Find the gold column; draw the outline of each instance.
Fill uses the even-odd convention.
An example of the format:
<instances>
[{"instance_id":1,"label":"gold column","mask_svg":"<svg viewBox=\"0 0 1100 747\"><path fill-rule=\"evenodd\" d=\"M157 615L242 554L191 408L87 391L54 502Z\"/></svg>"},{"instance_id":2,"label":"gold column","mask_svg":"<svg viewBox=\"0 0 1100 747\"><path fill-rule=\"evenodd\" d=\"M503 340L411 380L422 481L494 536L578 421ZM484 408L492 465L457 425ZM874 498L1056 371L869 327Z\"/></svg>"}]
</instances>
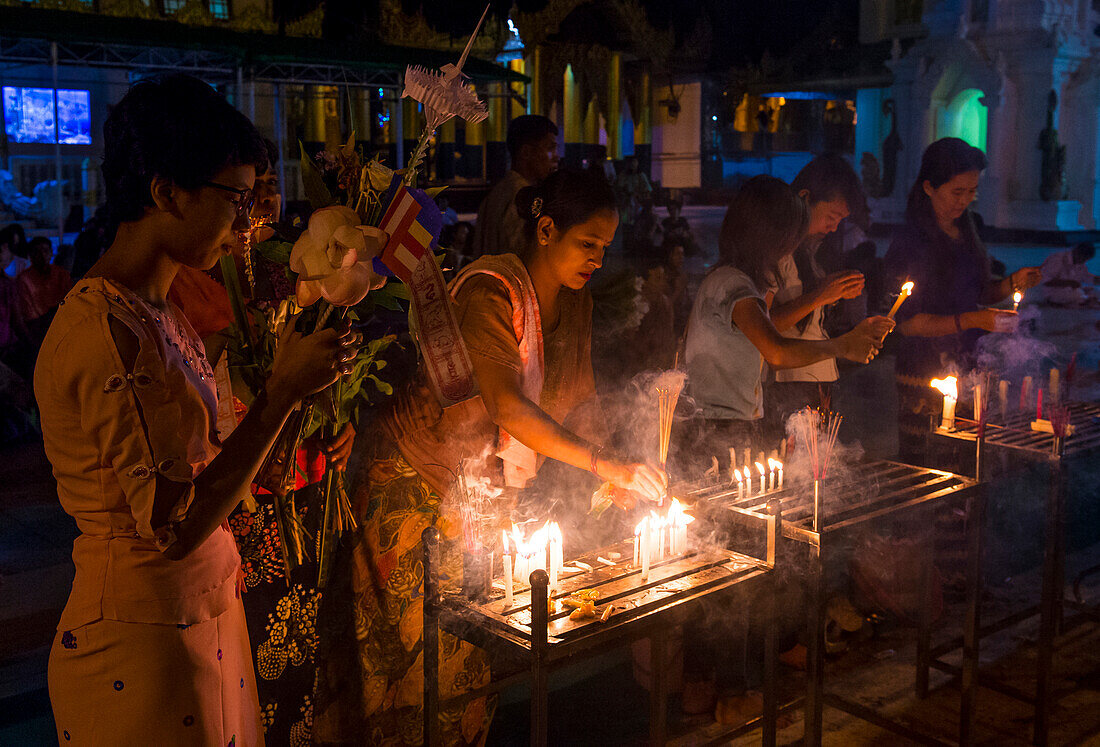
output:
<instances>
[{"instance_id":1,"label":"gold column","mask_svg":"<svg viewBox=\"0 0 1100 747\"><path fill-rule=\"evenodd\" d=\"M498 82L490 84L490 92L488 126L487 138L491 142L505 142L508 122L508 111L507 100L502 96L505 92L505 84Z\"/></svg>"},{"instance_id":2,"label":"gold column","mask_svg":"<svg viewBox=\"0 0 1100 747\"><path fill-rule=\"evenodd\" d=\"M337 149L344 141L340 120L338 103L339 89L335 86L319 86L318 89L322 104L324 121L323 130L326 149L333 150Z\"/></svg>"},{"instance_id":3,"label":"gold column","mask_svg":"<svg viewBox=\"0 0 1100 747\"><path fill-rule=\"evenodd\" d=\"M485 127L485 121L473 123L469 122L465 122L465 144L468 146L483 146L486 138Z\"/></svg>"},{"instance_id":4,"label":"gold column","mask_svg":"<svg viewBox=\"0 0 1100 747\"><path fill-rule=\"evenodd\" d=\"M588 145L599 145L599 133L600 129L599 125L600 115L597 101L594 99L588 103L584 120L583 121L583 142Z\"/></svg>"},{"instance_id":5,"label":"gold column","mask_svg":"<svg viewBox=\"0 0 1100 747\"><path fill-rule=\"evenodd\" d=\"M649 145L652 141L652 89L649 71L643 71L640 77L639 86L639 106L640 111L632 112L634 121L634 145Z\"/></svg>"},{"instance_id":6,"label":"gold column","mask_svg":"<svg viewBox=\"0 0 1100 747\"><path fill-rule=\"evenodd\" d=\"M621 136L622 128L621 83L621 69L622 57L620 52L612 52L608 73L607 110L607 149L608 157L615 160L620 160L623 156L622 140Z\"/></svg>"},{"instance_id":7,"label":"gold column","mask_svg":"<svg viewBox=\"0 0 1100 747\"><path fill-rule=\"evenodd\" d=\"M532 79L528 87L528 113L546 116L548 115L548 107L544 107L541 78L540 79L541 61L541 48L536 45L532 51L527 63L528 76Z\"/></svg>"},{"instance_id":8,"label":"gold column","mask_svg":"<svg viewBox=\"0 0 1100 747\"><path fill-rule=\"evenodd\" d=\"M370 95L368 89L360 88L354 88L351 95L353 111L350 121L355 130L355 139L360 140L370 140L371 128Z\"/></svg>"},{"instance_id":9,"label":"gold column","mask_svg":"<svg viewBox=\"0 0 1100 747\"><path fill-rule=\"evenodd\" d=\"M421 114L418 110L419 105L417 101L411 98L405 98L400 101L403 108L403 138L407 141L411 140L416 141L419 137L424 126ZM406 157L410 156L407 152Z\"/></svg>"},{"instance_id":10,"label":"gold column","mask_svg":"<svg viewBox=\"0 0 1100 747\"><path fill-rule=\"evenodd\" d=\"M325 114L324 99L321 91L322 87L310 85L305 87L305 105L303 134L306 142L325 142Z\"/></svg>"},{"instance_id":11,"label":"gold column","mask_svg":"<svg viewBox=\"0 0 1100 747\"><path fill-rule=\"evenodd\" d=\"M572 70L571 65L567 65L564 74L564 93L563 97L565 130L564 139L566 143L583 143L583 125L585 112L580 97L577 85Z\"/></svg>"},{"instance_id":12,"label":"gold column","mask_svg":"<svg viewBox=\"0 0 1100 747\"><path fill-rule=\"evenodd\" d=\"M510 98L510 120L528 113L528 111L520 102L518 98ZM525 60L521 59L512 60L508 64L508 68L513 71L524 75L526 66ZM510 91L520 97L524 97L526 92L526 83L518 82L508 84Z\"/></svg>"}]
</instances>

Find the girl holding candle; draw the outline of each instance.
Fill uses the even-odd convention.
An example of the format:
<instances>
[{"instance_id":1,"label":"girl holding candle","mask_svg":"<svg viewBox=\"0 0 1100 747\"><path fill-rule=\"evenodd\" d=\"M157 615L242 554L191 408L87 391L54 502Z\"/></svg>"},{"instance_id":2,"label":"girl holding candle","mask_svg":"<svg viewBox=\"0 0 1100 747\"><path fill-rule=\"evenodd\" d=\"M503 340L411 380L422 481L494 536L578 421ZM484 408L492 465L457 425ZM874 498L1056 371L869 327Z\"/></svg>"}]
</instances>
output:
<instances>
[{"instance_id":1,"label":"girl holding candle","mask_svg":"<svg viewBox=\"0 0 1100 747\"><path fill-rule=\"evenodd\" d=\"M987 164L985 154L958 138L944 138L930 145L923 154L921 168L909 194L905 223L893 240L885 260L890 287L899 287L906 279L915 282L914 293L898 311L897 372L899 387L899 440L903 460L922 463L929 414L939 413L943 399L927 386L930 379L946 375L952 367L963 372L971 367L970 358L978 339L985 333L1015 331L1015 312L985 307L1011 298L1014 291L1030 288L1042 281L1038 267L1024 268L999 281L991 276L989 256L977 234L969 206L976 197L981 174Z\"/></svg>"},{"instance_id":2,"label":"girl holding candle","mask_svg":"<svg viewBox=\"0 0 1100 747\"><path fill-rule=\"evenodd\" d=\"M526 223L525 253L485 256L463 269L449 287L479 387L480 395L442 411L426 384L414 385L397 397L395 407L372 435L354 499L360 513L359 536L346 551L321 613L318 684L315 699L314 738L321 743L357 742L369 733L373 742L416 743L422 739L422 618L421 531L432 524L443 531L440 573L447 583L458 583L461 576L461 521L450 498L456 471L465 459L481 461L492 484L501 488L521 489L548 457L584 470L626 489L615 495L659 500L667 488L666 474L650 466L611 455L583 435L600 433L590 353L592 301L586 287L619 226L614 193L604 178L565 169L517 193L516 206ZM473 688L489 680L488 662L481 651L444 635L442 671L455 678L441 687L458 691ZM446 743L474 743L483 739L492 716L491 700L480 698L442 717Z\"/></svg>"},{"instance_id":3,"label":"girl holding candle","mask_svg":"<svg viewBox=\"0 0 1100 747\"><path fill-rule=\"evenodd\" d=\"M790 257L805 237L810 220L806 203L788 184L769 176L757 176L744 183L727 210L719 240L719 262L704 280L694 304L687 331L684 360L690 392L699 407L704 421L701 434L693 434L701 442L752 443L755 451L761 449L759 425L764 413L762 390L765 363L776 369L798 368L838 357L864 364L874 357L894 323L882 317L868 318L852 331L833 339L814 340L784 337L769 312L776 289L781 262ZM682 453L707 453L688 443Z\"/></svg>"}]
</instances>

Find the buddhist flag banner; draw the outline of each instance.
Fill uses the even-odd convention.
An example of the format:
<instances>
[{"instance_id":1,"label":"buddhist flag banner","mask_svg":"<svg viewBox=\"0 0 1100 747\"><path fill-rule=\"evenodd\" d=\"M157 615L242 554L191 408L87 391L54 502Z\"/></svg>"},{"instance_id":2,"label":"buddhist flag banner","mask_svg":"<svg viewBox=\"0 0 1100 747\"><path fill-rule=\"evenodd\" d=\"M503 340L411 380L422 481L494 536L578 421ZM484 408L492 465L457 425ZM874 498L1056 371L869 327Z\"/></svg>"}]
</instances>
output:
<instances>
[{"instance_id":1,"label":"buddhist flag banner","mask_svg":"<svg viewBox=\"0 0 1100 747\"><path fill-rule=\"evenodd\" d=\"M412 300L411 327L421 354L430 385L443 407L455 405L476 395L477 391L471 362L460 332L445 282L432 250L442 230L442 215L434 201L424 191L399 185L396 175L392 198L379 226L391 236L381 255L382 264L409 287Z\"/></svg>"},{"instance_id":2,"label":"buddhist flag banner","mask_svg":"<svg viewBox=\"0 0 1100 747\"><path fill-rule=\"evenodd\" d=\"M442 230L442 215L432 199L423 191L400 186L396 191L378 227L389 234L390 238L382 254L382 261L386 267L408 285L422 257L431 255L431 248L436 242Z\"/></svg>"}]
</instances>

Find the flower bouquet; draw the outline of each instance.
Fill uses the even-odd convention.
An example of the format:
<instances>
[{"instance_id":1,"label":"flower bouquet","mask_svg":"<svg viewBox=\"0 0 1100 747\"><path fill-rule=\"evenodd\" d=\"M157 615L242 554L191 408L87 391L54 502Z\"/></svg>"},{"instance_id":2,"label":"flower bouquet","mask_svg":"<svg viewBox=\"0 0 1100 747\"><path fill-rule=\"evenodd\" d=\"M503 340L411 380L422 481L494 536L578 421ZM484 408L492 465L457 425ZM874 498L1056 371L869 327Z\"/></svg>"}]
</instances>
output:
<instances>
[{"instance_id":1,"label":"flower bouquet","mask_svg":"<svg viewBox=\"0 0 1100 747\"><path fill-rule=\"evenodd\" d=\"M284 290L264 302L247 302L233 257L223 257L221 268L235 318L228 353L232 372L253 396L258 395L271 369L279 337L291 320L301 332L312 333L342 318L359 325L369 322L379 309L408 312L418 348L428 361L441 361L432 371L459 370L458 381L432 379L438 396L447 404L473 394L472 375L457 329L434 254L443 220L433 201L434 192L415 189L416 169L436 128L455 115L474 121L485 119L488 110L462 78L461 68L477 33L476 29L457 66L447 65L440 73L410 66L406 72L404 94L424 104L428 122L406 169L397 173L376 160L365 161L356 148L354 134L334 153L323 152L315 162L301 146L303 186L314 210L303 233L291 242L277 230L266 240L248 248L244 272L255 299L254 253ZM339 534L356 526L342 473L328 466L322 479L322 518L315 538L306 531L295 503L295 489L301 486L298 452L304 438L314 435L333 438L348 422L358 423L362 412L392 394L393 387L380 374L387 364L384 354L399 339L391 333L368 340L359 350L350 373L324 391L310 398L288 419L257 476L256 485L272 493L288 584L292 569L304 563L312 545L318 565L318 588L323 588ZM449 363L457 355L458 366Z\"/></svg>"}]
</instances>

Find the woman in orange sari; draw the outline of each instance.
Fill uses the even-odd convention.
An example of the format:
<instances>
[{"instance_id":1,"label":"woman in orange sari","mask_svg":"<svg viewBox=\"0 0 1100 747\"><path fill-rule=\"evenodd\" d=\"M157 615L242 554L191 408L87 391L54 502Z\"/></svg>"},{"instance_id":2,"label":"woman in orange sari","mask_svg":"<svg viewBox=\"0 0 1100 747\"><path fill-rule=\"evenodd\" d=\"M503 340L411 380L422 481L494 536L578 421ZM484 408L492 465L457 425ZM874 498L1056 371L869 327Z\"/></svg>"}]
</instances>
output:
<instances>
[{"instance_id":1,"label":"woman in orange sari","mask_svg":"<svg viewBox=\"0 0 1100 747\"><path fill-rule=\"evenodd\" d=\"M618 225L615 197L606 181L583 172L558 171L536 186L523 188L516 197L520 215L526 217L528 245L524 257L508 254L482 257L463 270L451 285L458 321L479 383L480 395L442 412L426 386L415 386L401 396L373 439L356 495L359 532L351 552L345 555L322 607L318 686L314 706L314 740L320 744L359 743L394 745L423 743L423 579L421 531L432 525L442 533L442 584L462 583L462 522L454 502L455 475L473 460L495 487L522 488L547 457L587 471L645 498L656 501L668 485L666 475L653 467L611 455L573 429L597 412L591 361L591 298L585 287L601 263ZM440 689L444 699L488 683L490 673L485 653L444 633L441 638ZM439 714L446 743L475 744L484 740L492 717L493 703L484 697Z\"/></svg>"}]
</instances>

